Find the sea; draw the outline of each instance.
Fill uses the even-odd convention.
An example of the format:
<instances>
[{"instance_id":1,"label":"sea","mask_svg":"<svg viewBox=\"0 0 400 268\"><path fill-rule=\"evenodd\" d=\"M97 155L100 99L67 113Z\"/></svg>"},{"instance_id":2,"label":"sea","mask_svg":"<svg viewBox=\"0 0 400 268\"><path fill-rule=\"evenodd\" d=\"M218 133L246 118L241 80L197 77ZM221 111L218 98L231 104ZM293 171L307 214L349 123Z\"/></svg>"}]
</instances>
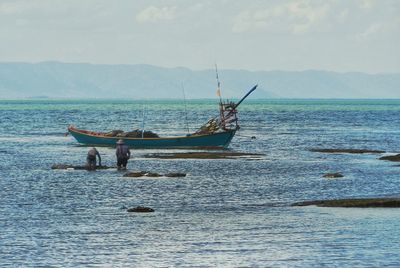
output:
<instances>
[{"instance_id":1,"label":"sea","mask_svg":"<svg viewBox=\"0 0 400 268\"><path fill-rule=\"evenodd\" d=\"M210 118L218 115L218 100L160 100L0 100L0 267L400 267L400 208L354 208L294 207L291 203L309 200L400 196L400 163L379 160L380 156L400 153L400 100L247 100L239 107L240 129L226 151L264 154L260 157L240 157L233 159L158 159L146 158L146 153L185 152L191 150L148 150L132 148L132 155L127 169L161 173L174 172L188 173L184 178L128 178L115 169L90 172L83 170L52 170L52 164L84 165L88 148L79 144L70 136L64 136L70 123L80 128L98 131L146 129L164 136L180 136L195 131ZM382 150L386 152L381 154L331 154L311 152L313 148L367 149ZM116 166L115 148L98 147L104 165ZM154 213L128 213L127 208L144 206L154 208ZM325 173L340 172L345 177L333 179L323 178Z\"/></svg>"}]
</instances>

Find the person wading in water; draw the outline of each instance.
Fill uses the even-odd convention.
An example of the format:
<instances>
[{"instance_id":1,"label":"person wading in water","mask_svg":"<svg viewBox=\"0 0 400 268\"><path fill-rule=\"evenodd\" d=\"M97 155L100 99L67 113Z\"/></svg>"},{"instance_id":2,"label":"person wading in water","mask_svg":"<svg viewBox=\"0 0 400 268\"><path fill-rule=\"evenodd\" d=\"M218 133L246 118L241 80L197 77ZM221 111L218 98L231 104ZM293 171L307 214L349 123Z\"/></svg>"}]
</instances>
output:
<instances>
[{"instance_id":1,"label":"person wading in water","mask_svg":"<svg viewBox=\"0 0 400 268\"><path fill-rule=\"evenodd\" d=\"M117 160L117 164L118 170L126 170L126 168L128 160L129 159L131 154L129 149L127 145L125 145L123 139L122 141L121 139L117 141L116 154Z\"/></svg>"},{"instance_id":2,"label":"person wading in water","mask_svg":"<svg viewBox=\"0 0 400 268\"><path fill-rule=\"evenodd\" d=\"M99 153L95 147L93 147L88 151L87 158L87 169L90 170L95 170L96 168L96 155L99 159L99 166L101 166L101 157Z\"/></svg>"}]
</instances>

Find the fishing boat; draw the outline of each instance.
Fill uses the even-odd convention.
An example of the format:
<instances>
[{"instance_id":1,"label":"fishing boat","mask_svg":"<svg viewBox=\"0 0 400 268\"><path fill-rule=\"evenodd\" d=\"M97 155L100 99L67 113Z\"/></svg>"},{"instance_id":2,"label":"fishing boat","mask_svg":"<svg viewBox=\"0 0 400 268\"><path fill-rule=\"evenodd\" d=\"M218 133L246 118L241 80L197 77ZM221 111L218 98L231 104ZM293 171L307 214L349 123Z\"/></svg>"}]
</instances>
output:
<instances>
[{"instance_id":1,"label":"fishing boat","mask_svg":"<svg viewBox=\"0 0 400 268\"><path fill-rule=\"evenodd\" d=\"M162 137L158 137L158 135L151 135L149 138L142 129L141 135L130 136L125 133L101 132L91 131L80 129L72 125L68 127L68 131L79 143L87 145L106 146L115 146L117 141L121 139L129 146L135 148L226 148L231 141L239 127L237 113L237 107L257 88L257 84L237 103L228 100L223 102L221 98L219 104L219 116L212 118L195 132L186 136Z\"/></svg>"}]
</instances>

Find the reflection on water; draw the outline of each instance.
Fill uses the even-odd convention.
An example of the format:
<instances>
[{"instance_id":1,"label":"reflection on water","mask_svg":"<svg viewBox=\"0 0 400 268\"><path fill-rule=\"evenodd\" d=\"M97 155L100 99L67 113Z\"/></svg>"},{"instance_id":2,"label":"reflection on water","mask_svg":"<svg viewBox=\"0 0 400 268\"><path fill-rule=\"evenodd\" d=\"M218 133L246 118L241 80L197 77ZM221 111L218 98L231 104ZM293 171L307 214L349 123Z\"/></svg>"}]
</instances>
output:
<instances>
[{"instance_id":1,"label":"reflection on water","mask_svg":"<svg viewBox=\"0 0 400 268\"><path fill-rule=\"evenodd\" d=\"M349 197L400 196L399 176L400 168L390 163L377 160L380 155L333 155L309 152L308 148L359 148L378 149L394 152L400 152L400 101L281 101L251 101L244 103L239 112L242 128L233 140L229 150L264 153L262 160L232 159L210 160L185 159L163 160L142 158L145 153L165 152L165 150L133 150L134 157L127 166L133 170L148 170L160 173L184 172L189 174L184 178L124 178L121 173L114 170L92 172L51 170L50 166L55 163L81 164L85 162L87 147L77 145L73 138L62 136L69 124L93 130L135 129L140 127L143 103L123 101L46 101L0 102L0 266L33 267L42 266L81 267L100 266L164 267L183 266L263 267L268 266L349 266L398 266L400 248L396 238L400 236L400 211L396 209L353 209L302 207L291 207L290 203L303 200ZM147 101L146 128L162 135L185 135L184 103L171 101ZM217 112L213 101L189 101L190 129L194 130ZM105 165L115 165L114 148L99 148ZM124 208L140 205L156 209L152 214L128 214ZM340 172L346 176L341 179L326 179L321 176L329 172Z\"/></svg>"}]
</instances>

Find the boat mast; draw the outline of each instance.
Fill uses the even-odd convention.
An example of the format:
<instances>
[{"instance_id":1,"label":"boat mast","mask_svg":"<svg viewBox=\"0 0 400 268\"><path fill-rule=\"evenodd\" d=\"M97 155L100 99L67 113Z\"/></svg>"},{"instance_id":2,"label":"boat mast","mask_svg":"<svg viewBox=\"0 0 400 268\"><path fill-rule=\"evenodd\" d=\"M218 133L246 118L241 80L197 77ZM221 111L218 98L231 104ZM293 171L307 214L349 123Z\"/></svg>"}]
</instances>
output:
<instances>
[{"instance_id":1,"label":"boat mast","mask_svg":"<svg viewBox=\"0 0 400 268\"><path fill-rule=\"evenodd\" d=\"M143 109L142 124L142 134L141 136L143 140L144 136L144 134L145 128L144 130L145 126L145 107L146 109L145 104L143 104Z\"/></svg>"},{"instance_id":2,"label":"boat mast","mask_svg":"<svg viewBox=\"0 0 400 268\"><path fill-rule=\"evenodd\" d=\"M188 119L187 116L187 109L186 98L185 91L183 83L181 84L182 88L183 95L184 101L185 117L185 122L188 135L189 133Z\"/></svg>"},{"instance_id":3,"label":"boat mast","mask_svg":"<svg viewBox=\"0 0 400 268\"><path fill-rule=\"evenodd\" d=\"M215 64L216 77L217 83L217 95L219 96L220 104L222 104L221 90L220 85L219 76L218 71L217 64Z\"/></svg>"},{"instance_id":4,"label":"boat mast","mask_svg":"<svg viewBox=\"0 0 400 268\"><path fill-rule=\"evenodd\" d=\"M218 71L217 64L215 64L216 77L217 83L217 94L219 97L220 116L220 122L223 128L225 128L225 119L224 110L224 105L222 101L221 92L221 88Z\"/></svg>"}]
</instances>

